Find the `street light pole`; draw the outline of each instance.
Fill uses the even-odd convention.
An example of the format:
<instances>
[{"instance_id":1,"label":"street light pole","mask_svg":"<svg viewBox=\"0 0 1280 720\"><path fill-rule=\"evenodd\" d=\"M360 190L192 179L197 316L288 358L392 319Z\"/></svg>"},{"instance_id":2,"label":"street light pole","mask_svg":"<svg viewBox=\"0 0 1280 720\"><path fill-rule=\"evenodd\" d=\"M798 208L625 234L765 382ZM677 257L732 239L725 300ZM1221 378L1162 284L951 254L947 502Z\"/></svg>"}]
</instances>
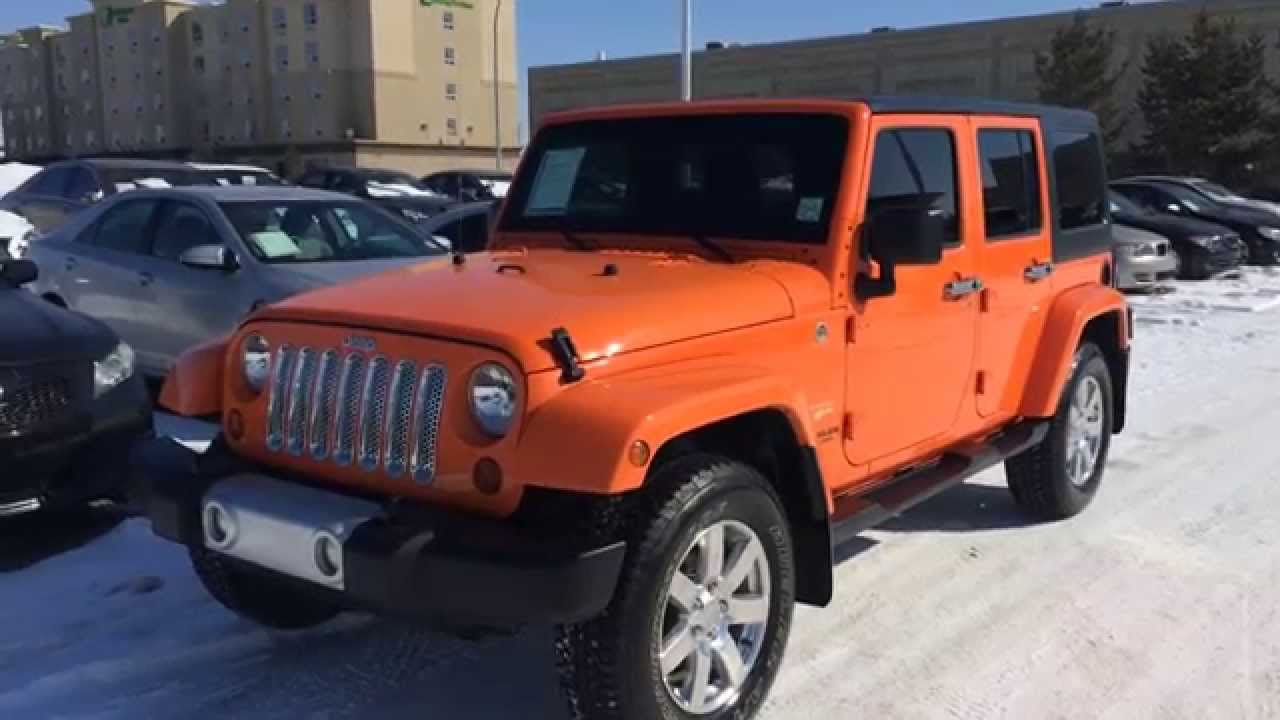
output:
<instances>
[{"instance_id":1,"label":"street light pole","mask_svg":"<svg viewBox=\"0 0 1280 720\"><path fill-rule=\"evenodd\" d=\"M493 35L493 68L495 139L496 168L499 172L504 169L501 110L500 59L500 19L503 0L497 0L494 16Z\"/></svg>"},{"instance_id":2,"label":"street light pole","mask_svg":"<svg viewBox=\"0 0 1280 720\"><path fill-rule=\"evenodd\" d=\"M681 62L681 96L683 101L688 102L692 100L692 0L682 0L683 22Z\"/></svg>"}]
</instances>

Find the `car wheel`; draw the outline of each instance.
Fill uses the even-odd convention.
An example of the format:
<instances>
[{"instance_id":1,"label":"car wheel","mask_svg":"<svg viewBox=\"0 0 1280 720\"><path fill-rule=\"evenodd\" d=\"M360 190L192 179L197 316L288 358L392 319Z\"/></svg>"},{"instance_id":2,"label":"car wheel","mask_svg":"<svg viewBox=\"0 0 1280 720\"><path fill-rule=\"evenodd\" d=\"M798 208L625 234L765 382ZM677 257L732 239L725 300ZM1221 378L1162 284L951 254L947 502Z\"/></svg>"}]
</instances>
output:
<instances>
[{"instance_id":1,"label":"car wheel","mask_svg":"<svg viewBox=\"0 0 1280 720\"><path fill-rule=\"evenodd\" d=\"M189 549L192 566L201 582L212 597L229 610L259 625L282 630L302 630L322 624L336 617L341 611L341 607L308 594L288 579L264 572L254 572L241 567L217 553L199 547Z\"/></svg>"},{"instance_id":2,"label":"car wheel","mask_svg":"<svg viewBox=\"0 0 1280 720\"><path fill-rule=\"evenodd\" d=\"M751 467L721 458L699 455L677 459L658 471L647 490L627 509L622 530L628 542L626 566L610 607L597 619L556 629L556 656L571 714L580 720L747 719L756 715L779 669L788 637L794 602L794 564L790 533L779 498L762 476Z\"/></svg>"},{"instance_id":3,"label":"car wheel","mask_svg":"<svg viewBox=\"0 0 1280 720\"><path fill-rule=\"evenodd\" d=\"M1114 415L1113 390L1110 372L1100 349L1092 343L1084 343L1076 353L1070 377L1047 435L1041 443L1006 462L1006 475L1014 500L1030 514L1046 520L1058 520L1072 517L1085 509L1095 496L1100 485L1108 454Z\"/></svg>"}]
</instances>

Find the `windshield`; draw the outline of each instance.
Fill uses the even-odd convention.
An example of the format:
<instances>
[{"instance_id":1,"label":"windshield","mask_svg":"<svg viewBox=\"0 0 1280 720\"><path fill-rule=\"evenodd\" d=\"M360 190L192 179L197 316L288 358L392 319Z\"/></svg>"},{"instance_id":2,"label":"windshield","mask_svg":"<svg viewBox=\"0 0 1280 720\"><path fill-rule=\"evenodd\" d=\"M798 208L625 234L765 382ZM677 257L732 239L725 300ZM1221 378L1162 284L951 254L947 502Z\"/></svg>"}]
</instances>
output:
<instances>
[{"instance_id":1,"label":"windshield","mask_svg":"<svg viewBox=\"0 0 1280 720\"><path fill-rule=\"evenodd\" d=\"M1216 207L1215 202L1200 194L1182 186L1173 184L1159 184L1158 187L1173 196L1193 212L1199 213Z\"/></svg>"},{"instance_id":2,"label":"windshield","mask_svg":"<svg viewBox=\"0 0 1280 720\"><path fill-rule=\"evenodd\" d=\"M1196 188L1209 197L1220 202L1247 202L1247 199L1221 185L1208 181L1198 180L1190 183Z\"/></svg>"},{"instance_id":3,"label":"windshield","mask_svg":"<svg viewBox=\"0 0 1280 720\"><path fill-rule=\"evenodd\" d=\"M687 237L715 237L811 244L825 244L838 191L848 138L848 120L832 115L756 114L606 120L554 126L541 133L530 153L527 171L516 181L503 222L503 230L584 231Z\"/></svg>"},{"instance_id":4,"label":"windshield","mask_svg":"<svg viewBox=\"0 0 1280 720\"><path fill-rule=\"evenodd\" d=\"M213 184L198 172L178 169L137 167L139 168L102 168L98 172L109 195L141 188L160 189L179 186L206 185Z\"/></svg>"},{"instance_id":5,"label":"windshield","mask_svg":"<svg viewBox=\"0 0 1280 720\"><path fill-rule=\"evenodd\" d=\"M1111 213L1114 214L1120 213L1129 215L1138 216L1149 214L1147 211L1140 207L1128 198L1114 191L1108 191L1108 199Z\"/></svg>"},{"instance_id":6,"label":"windshield","mask_svg":"<svg viewBox=\"0 0 1280 720\"><path fill-rule=\"evenodd\" d=\"M273 264L313 262L335 262L434 256L444 254L444 250L380 211L358 203L337 203L321 201L259 202L224 203L220 206L251 252L262 262Z\"/></svg>"},{"instance_id":7,"label":"windshield","mask_svg":"<svg viewBox=\"0 0 1280 720\"><path fill-rule=\"evenodd\" d=\"M211 183L223 186L281 186L285 184L283 180L272 173L265 171L225 169L227 170L203 170L200 174Z\"/></svg>"},{"instance_id":8,"label":"windshield","mask_svg":"<svg viewBox=\"0 0 1280 720\"><path fill-rule=\"evenodd\" d=\"M406 173L392 171L370 170L361 171L360 176L365 182L371 182L385 184L393 184L406 185L417 188L422 187L420 180Z\"/></svg>"}]
</instances>

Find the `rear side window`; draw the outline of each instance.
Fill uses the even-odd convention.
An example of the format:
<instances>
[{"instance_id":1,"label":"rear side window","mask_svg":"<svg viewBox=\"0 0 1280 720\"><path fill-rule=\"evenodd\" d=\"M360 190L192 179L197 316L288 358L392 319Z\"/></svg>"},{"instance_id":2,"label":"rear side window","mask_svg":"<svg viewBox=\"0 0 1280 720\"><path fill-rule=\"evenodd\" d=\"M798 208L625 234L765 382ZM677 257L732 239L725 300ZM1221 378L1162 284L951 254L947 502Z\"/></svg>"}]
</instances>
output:
<instances>
[{"instance_id":1,"label":"rear side window","mask_svg":"<svg viewBox=\"0 0 1280 720\"><path fill-rule=\"evenodd\" d=\"M157 225L152 251L156 257L177 262L184 252L194 247L211 244L218 244L218 239L212 227L201 210L191 205L168 202Z\"/></svg>"},{"instance_id":2,"label":"rear side window","mask_svg":"<svg viewBox=\"0 0 1280 720\"><path fill-rule=\"evenodd\" d=\"M1034 133L1023 130L981 130L979 136L986 236L989 240L1035 233L1042 228L1041 211L1041 185Z\"/></svg>"},{"instance_id":3,"label":"rear side window","mask_svg":"<svg viewBox=\"0 0 1280 720\"><path fill-rule=\"evenodd\" d=\"M918 128L884 130L877 135L866 217L870 218L882 211L895 208L927 208L942 215L945 221L946 245L958 245L960 241L956 178L956 157L954 137L947 129Z\"/></svg>"},{"instance_id":4,"label":"rear side window","mask_svg":"<svg viewBox=\"0 0 1280 720\"><path fill-rule=\"evenodd\" d=\"M96 229L89 234L89 243L97 247L120 252L136 254L145 254L149 252L148 230L158 202L153 200L139 200L120 204L106 211L96 225Z\"/></svg>"},{"instance_id":5,"label":"rear side window","mask_svg":"<svg viewBox=\"0 0 1280 720\"><path fill-rule=\"evenodd\" d=\"M98 184L92 173L85 167L77 167L72 171L72 175L65 195L70 199L77 202L94 202L102 197Z\"/></svg>"},{"instance_id":6,"label":"rear side window","mask_svg":"<svg viewBox=\"0 0 1280 720\"><path fill-rule=\"evenodd\" d=\"M62 167L49 169L43 172L32 182L29 191L35 194L58 197L62 197L67 187L71 174L71 168Z\"/></svg>"},{"instance_id":7,"label":"rear side window","mask_svg":"<svg viewBox=\"0 0 1280 720\"><path fill-rule=\"evenodd\" d=\"M1105 175L1100 142L1096 132L1058 131L1052 134L1053 152L1059 221L1059 226L1063 231L1102 224L1105 219Z\"/></svg>"}]
</instances>

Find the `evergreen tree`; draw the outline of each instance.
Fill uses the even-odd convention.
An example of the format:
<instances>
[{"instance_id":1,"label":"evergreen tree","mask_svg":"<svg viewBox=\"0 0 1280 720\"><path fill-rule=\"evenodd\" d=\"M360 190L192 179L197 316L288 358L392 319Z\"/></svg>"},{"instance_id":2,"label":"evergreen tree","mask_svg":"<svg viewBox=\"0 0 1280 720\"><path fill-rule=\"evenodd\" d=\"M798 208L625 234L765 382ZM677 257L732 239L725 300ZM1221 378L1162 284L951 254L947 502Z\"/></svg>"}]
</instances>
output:
<instances>
[{"instance_id":1,"label":"evergreen tree","mask_svg":"<svg viewBox=\"0 0 1280 720\"><path fill-rule=\"evenodd\" d=\"M1098 115L1108 146L1113 146L1121 137L1128 123L1128 113L1118 106L1116 99L1117 87L1128 68L1128 63L1114 68L1113 61L1116 45L1115 32L1104 28L1091 26L1084 15L1077 13L1070 24L1055 31L1048 52L1036 52L1035 64L1040 100L1049 104L1090 110Z\"/></svg>"}]
</instances>

